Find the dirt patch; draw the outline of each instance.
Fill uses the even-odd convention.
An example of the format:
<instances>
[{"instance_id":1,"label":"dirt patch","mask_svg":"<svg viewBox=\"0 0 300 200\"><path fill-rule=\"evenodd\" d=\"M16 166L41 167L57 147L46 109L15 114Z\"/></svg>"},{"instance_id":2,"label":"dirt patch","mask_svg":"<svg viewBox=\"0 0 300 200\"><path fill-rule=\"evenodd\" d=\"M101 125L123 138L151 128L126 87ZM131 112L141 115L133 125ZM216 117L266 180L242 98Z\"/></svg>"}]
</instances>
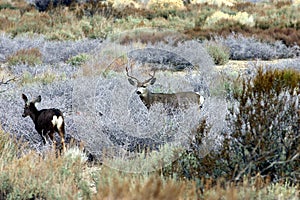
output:
<instances>
[{"instance_id":1,"label":"dirt patch","mask_svg":"<svg viewBox=\"0 0 300 200\"><path fill-rule=\"evenodd\" d=\"M245 61L235 60L231 60L227 63L224 65L215 66L218 71L231 72L239 72L244 73L245 71L246 70L252 67L259 66L266 66L266 67L277 64L288 62L294 60L292 59L278 59L274 60L267 61L257 60Z\"/></svg>"}]
</instances>

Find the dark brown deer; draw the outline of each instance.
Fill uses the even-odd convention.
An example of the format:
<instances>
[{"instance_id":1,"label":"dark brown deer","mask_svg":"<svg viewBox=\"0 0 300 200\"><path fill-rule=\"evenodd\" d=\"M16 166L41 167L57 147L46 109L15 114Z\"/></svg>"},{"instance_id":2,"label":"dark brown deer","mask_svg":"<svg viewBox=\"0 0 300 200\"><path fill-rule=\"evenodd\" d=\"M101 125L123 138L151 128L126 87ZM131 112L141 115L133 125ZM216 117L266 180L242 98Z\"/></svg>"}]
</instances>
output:
<instances>
[{"instance_id":1,"label":"dark brown deer","mask_svg":"<svg viewBox=\"0 0 300 200\"><path fill-rule=\"evenodd\" d=\"M138 79L134 77L129 75L128 68L126 68L129 83L132 85L137 87L136 92L137 93L144 104L148 109L154 104L159 103L161 103L170 107L171 108L186 108L193 104L199 105L199 108L201 108L204 102L204 97L199 94L195 92L189 92L167 93L152 93L147 87L150 85L154 84L156 80L155 75L155 70L152 75L150 73L150 78L142 82L138 80Z\"/></svg>"},{"instance_id":2,"label":"dark brown deer","mask_svg":"<svg viewBox=\"0 0 300 200\"><path fill-rule=\"evenodd\" d=\"M30 117L33 121L35 125L35 128L40 135L41 135L43 139L43 143L46 144L46 136L48 135L52 141L53 147L55 150L56 148L56 142L54 138L54 134L55 132L59 133L61 141L63 151L64 153L66 149L65 144L65 128L63 113L59 110L54 108L48 109L37 110L35 103L41 102L41 96L39 96L35 99L29 103L26 94L22 94L22 97L25 103L24 112L22 115L23 117L30 116Z\"/></svg>"}]
</instances>

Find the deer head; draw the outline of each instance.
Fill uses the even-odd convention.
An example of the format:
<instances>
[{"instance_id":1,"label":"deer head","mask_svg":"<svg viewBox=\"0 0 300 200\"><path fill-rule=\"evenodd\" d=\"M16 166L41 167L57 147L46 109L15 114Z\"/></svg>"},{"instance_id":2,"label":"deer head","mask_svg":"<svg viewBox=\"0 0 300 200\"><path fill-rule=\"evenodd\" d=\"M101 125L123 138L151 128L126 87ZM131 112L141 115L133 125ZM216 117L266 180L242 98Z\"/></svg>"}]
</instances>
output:
<instances>
[{"instance_id":1,"label":"deer head","mask_svg":"<svg viewBox=\"0 0 300 200\"><path fill-rule=\"evenodd\" d=\"M30 116L31 115L35 113L36 111L37 113L37 107L36 109L35 103L37 103L41 102L41 97L40 95L32 101L30 102L28 102L28 99L26 95L24 94L22 94L22 98L24 101L25 102L24 111L22 115L22 117Z\"/></svg>"},{"instance_id":2,"label":"deer head","mask_svg":"<svg viewBox=\"0 0 300 200\"><path fill-rule=\"evenodd\" d=\"M139 96L145 97L147 95L148 91L147 87L150 85L153 85L155 83L156 79L154 76L155 76L155 70L154 73L151 75L150 73L150 78L144 81L143 82L138 80L138 79L134 77L129 75L128 67L127 69L126 67L127 77L128 75L128 80L130 84L137 87L136 92Z\"/></svg>"}]
</instances>

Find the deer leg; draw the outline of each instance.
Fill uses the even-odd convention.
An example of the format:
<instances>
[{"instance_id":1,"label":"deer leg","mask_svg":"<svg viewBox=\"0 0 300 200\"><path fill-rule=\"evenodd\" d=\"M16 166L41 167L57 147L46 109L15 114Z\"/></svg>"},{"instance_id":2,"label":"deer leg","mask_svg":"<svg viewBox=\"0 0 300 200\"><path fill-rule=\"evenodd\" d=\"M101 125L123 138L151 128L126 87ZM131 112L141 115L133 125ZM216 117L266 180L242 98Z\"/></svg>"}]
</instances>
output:
<instances>
[{"instance_id":1,"label":"deer leg","mask_svg":"<svg viewBox=\"0 0 300 200\"><path fill-rule=\"evenodd\" d=\"M60 136L62 148L64 153L66 151L65 142L64 136L65 136L64 126L62 125L58 130Z\"/></svg>"},{"instance_id":2,"label":"deer leg","mask_svg":"<svg viewBox=\"0 0 300 200\"><path fill-rule=\"evenodd\" d=\"M54 138L54 131L51 131L49 134L49 136L52 142L53 148L55 151L56 149L56 140Z\"/></svg>"},{"instance_id":3,"label":"deer leg","mask_svg":"<svg viewBox=\"0 0 300 200\"><path fill-rule=\"evenodd\" d=\"M46 146L46 141L47 143L46 138L44 134L40 134L42 138L44 146L45 144Z\"/></svg>"},{"instance_id":4,"label":"deer leg","mask_svg":"<svg viewBox=\"0 0 300 200\"><path fill-rule=\"evenodd\" d=\"M65 144L64 133L61 131L59 131L59 134L61 139L61 143L63 151L64 153L66 150Z\"/></svg>"},{"instance_id":5,"label":"deer leg","mask_svg":"<svg viewBox=\"0 0 300 200\"><path fill-rule=\"evenodd\" d=\"M47 143L46 138L44 134L44 131L42 130L37 130L41 137L42 137L43 145L46 145L46 141Z\"/></svg>"}]
</instances>

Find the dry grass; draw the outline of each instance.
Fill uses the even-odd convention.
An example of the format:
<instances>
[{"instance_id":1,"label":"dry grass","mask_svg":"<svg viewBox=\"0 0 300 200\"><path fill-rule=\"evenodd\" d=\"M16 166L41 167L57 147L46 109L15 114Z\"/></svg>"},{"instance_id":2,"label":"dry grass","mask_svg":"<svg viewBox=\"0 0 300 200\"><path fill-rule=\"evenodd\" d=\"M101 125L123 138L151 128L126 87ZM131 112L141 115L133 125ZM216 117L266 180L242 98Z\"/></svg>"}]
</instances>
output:
<instances>
[{"instance_id":1,"label":"dry grass","mask_svg":"<svg viewBox=\"0 0 300 200\"><path fill-rule=\"evenodd\" d=\"M30 65L34 65L41 64L42 62L42 55L39 49L35 48L31 48L29 49L23 49L19 50L12 55L7 58L7 61L9 65L26 64Z\"/></svg>"},{"instance_id":2,"label":"dry grass","mask_svg":"<svg viewBox=\"0 0 300 200\"><path fill-rule=\"evenodd\" d=\"M144 174L132 174L114 170L103 165L92 165L85 163L84 154L80 153L80 149L75 151L71 149L63 156L57 157L50 151L40 155L33 151L28 150L25 146L12 139L8 135L1 131L0 134L0 198L11 199L29 199L33 198L52 199L229 199L233 200L242 198L251 199L261 198L262 199L299 199L299 185L289 186L283 183L272 184L267 177L263 178L258 175L252 182L245 177L243 181L235 183L220 179L216 180L203 178L200 180L189 180L172 178L163 176L157 172Z\"/></svg>"}]
</instances>

